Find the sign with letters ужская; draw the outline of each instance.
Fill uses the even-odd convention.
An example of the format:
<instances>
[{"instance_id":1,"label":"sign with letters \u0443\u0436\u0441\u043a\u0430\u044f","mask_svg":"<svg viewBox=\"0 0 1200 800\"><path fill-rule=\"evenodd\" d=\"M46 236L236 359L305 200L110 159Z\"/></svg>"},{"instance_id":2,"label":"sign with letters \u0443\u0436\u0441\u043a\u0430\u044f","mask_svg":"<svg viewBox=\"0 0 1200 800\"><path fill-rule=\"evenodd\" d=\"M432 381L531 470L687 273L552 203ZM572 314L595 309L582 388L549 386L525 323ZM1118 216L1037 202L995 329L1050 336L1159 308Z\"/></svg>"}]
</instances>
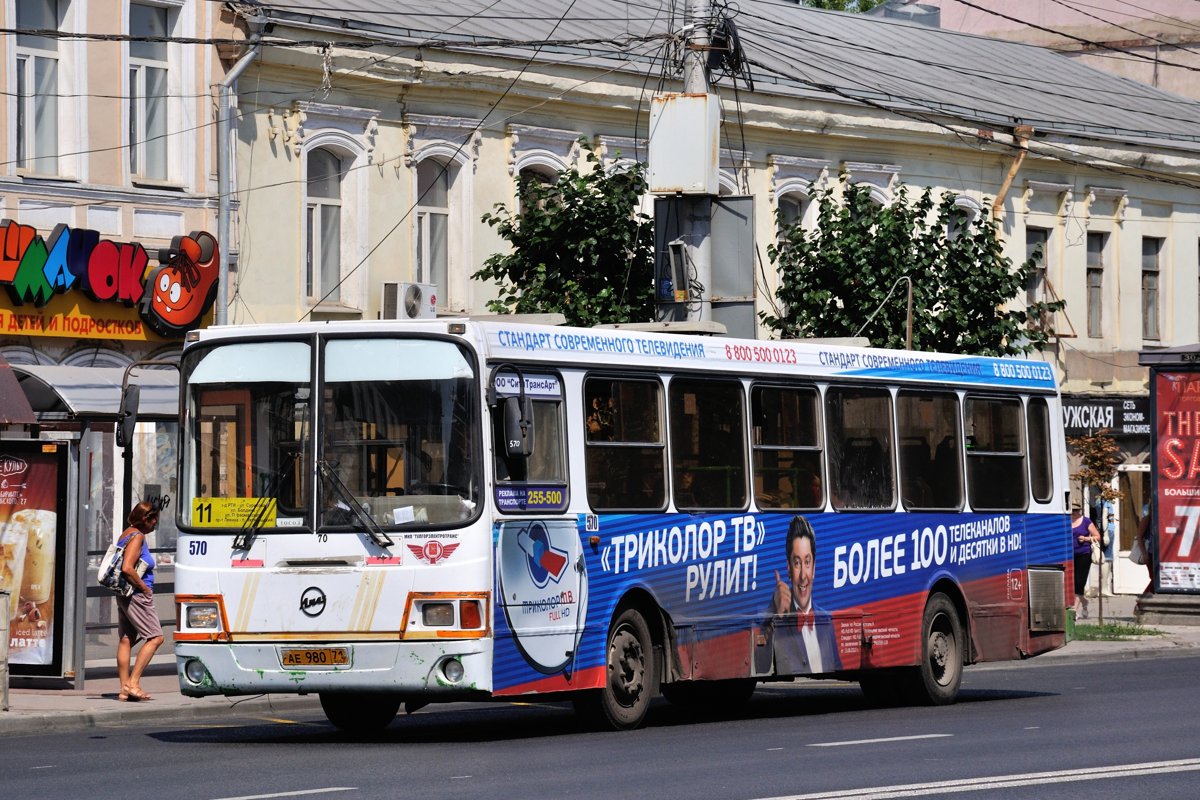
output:
<instances>
[{"instance_id":1,"label":"sign with letters \u0443\u0436\u0441\u043a\u0430\u044f","mask_svg":"<svg viewBox=\"0 0 1200 800\"><path fill-rule=\"evenodd\" d=\"M1105 431L1114 436L1143 438L1148 444L1151 433L1151 422L1149 398L1144 396L1064 396L1062 400L1065 434L1069 436L1080 436Z\"/></svg>"}]
</instances>

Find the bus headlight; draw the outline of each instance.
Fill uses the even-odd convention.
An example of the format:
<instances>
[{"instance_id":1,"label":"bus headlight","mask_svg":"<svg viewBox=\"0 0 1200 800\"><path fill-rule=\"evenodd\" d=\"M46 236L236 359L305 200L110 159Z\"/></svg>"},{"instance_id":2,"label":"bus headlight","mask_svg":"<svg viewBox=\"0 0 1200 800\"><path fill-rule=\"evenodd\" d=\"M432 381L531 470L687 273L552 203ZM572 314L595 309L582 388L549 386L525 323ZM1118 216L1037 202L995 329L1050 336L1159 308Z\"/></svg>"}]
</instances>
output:
<instances>
[{"instance_id":1,"label":"bus headlight","mask_svg":"<svg viewBox=\"0 0 1200 800\"><path fill-rule=\"evenodd\" d=\"M442 664L442 673L445 680L452 684L456 684L461 681L465 673L462 663L456 658L448 658Z\"/></svg>"},{"instance_id":2,"label":"bus headlight","mask_svg":"<svg viewBox=\"0 0 1200 800\"><path fill-rule=\"evenodd\" d=\"M228 640L228 624L221 596L217 595L176 595L177 627L174 637L176 641L211 642Z\"/></svg>"},{"instance_id":3,"label":"bus headlight","mask_svg":"<svg viewBox=\"0 0 1200 800\"><path fill-rule=\"evenodd\" d=\"M206 680L208 676L207 671L202 662L197 659L189 659L185 662L184 669L184 675L187 680L194 685L202 685Z\"/></svg>"},{"instance_id":4,"label":"bus headlight","mask_svg":"<svg viewBox=\"0 0 1200 800\"><path fill-rule=\"evenodd\" d=\"M219 609L216 603L204 603L202 604L189 604L185 610L185 620L188 628L197 629L217 630L220 626L220 618Z\"/></svg>"}]
</instances>

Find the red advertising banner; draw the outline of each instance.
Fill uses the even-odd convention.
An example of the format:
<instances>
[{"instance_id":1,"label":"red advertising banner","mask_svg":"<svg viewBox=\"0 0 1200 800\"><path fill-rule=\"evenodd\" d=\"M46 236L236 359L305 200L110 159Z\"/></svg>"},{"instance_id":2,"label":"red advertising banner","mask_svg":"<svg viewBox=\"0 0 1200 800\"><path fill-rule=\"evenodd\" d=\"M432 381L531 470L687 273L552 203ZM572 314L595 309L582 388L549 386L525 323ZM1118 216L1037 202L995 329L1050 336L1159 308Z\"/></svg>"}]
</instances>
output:
<instances>
[{"instance_id":1,"label":"red advertising banner","mask_svg":"<svg viewBox=\"0 0 1200 800\"><path fill-rule=\"evenodd\" d=\"M1200 371L1175 372L1156 371L1155 387L1157 446L1157 522L1159 569L1159 588L1169 590L1200 590L1200 543L1196 542L1200 519Z\"/></svg>"},{"instance_id":2,"label":"red advertising banner","mask_svg":"<svg viewBox=\"0 0 1200 800\"><path fill-rule=\"evenodd\" d=\"M0 591L9 591L8 610L9 661L13 675L56 674L62 661L63 591L65 536L65 447L57 443L21 441L0 442Z\"/></svg>"}]
</instances>

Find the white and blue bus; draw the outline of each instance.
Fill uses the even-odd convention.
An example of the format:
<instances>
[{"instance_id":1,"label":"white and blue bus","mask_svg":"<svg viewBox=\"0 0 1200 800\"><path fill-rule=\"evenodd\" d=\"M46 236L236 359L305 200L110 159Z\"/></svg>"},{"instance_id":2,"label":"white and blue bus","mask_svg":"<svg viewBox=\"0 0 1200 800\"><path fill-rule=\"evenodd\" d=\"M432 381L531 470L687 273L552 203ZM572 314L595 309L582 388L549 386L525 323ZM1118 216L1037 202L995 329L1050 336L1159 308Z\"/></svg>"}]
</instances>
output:
<instances>
[{"instance_id":1,"label":"white and blue bus","mask_svg":"<svg viewBox=\"0 0 1200 800\"><path fill-rule=\"evenodd\" d=\"M953 703L965 664L1030 657L1065 645L1066 608L1072 602L1066 457L1059 397L1045 362L858 348L800 341L755 341L614 329L575 329L491 318L217 327L191 334L183 352L175 652L183 694L317 693L330 722L343 729L378 729L390 723L401 705L494 698L571 700L580 712L611 728L636 728L659 693L678 703L726 705L746 700L759 682L811 676L859 681L868 697L881 702Z\"/></svg>"}]
</instances>

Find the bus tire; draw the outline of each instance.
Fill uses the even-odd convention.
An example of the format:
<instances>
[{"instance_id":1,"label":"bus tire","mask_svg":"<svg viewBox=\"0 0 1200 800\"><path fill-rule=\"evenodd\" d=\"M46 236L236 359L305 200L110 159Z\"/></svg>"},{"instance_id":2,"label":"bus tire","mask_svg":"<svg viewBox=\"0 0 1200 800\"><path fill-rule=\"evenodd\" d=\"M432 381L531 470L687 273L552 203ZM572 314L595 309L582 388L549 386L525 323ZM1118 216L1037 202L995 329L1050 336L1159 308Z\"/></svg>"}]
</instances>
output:
<instances>
[{"instance_id":1,"label":"bus tire","mask_svg":"<svg viewBox=\"0 0 1200 800\"><path fill-rule=\"evenodd\" d=\"M662 692L665 698L672 704L685 709L718 713L727 713L734 712L749 701L757 686L757 682L753 677L721 680L677 682L663 685Z\"/></svg>"},{"instance_id":2,"label":"bus tire","mask_svg":"<svg viewBox=\"0 0 1200 800\"><path fill-rule=\"evenodd\" d=\"M574 702L577 713L586 720L614 730L630 730L641 726L645 719L651 701L657 692L657 668L654 649L648 626L637 609L627 608L617 616L608 634L605 686L599 690L581 695Z\"/></svg>"},{"instance_id":3,"label":"bus tire","mask_svg":"<svg viewBox=\"0 0 1200 800\"><path fill-rule=\"evenodd\" d=\"M340 730L353 734L367 734L379 732L387 728L397 714L401 701L401 696L382 693L333 693L321 692L319 695L322 708L329 722Z\"/></svg>"},{"instance_id":4,"label":"bus tire","mask_svg":"<svg viewBox=\"0 0 1200 800\"><path fill-rule=\"evenodd\" d=\"M912 677L912 699L918 703L928 705L947 705L956 702L963 674L963 629L955 606L947 596L941 593L934 593L925 606L921 629L922 637L921 661Z\"/></svg>"}]
</instances>

